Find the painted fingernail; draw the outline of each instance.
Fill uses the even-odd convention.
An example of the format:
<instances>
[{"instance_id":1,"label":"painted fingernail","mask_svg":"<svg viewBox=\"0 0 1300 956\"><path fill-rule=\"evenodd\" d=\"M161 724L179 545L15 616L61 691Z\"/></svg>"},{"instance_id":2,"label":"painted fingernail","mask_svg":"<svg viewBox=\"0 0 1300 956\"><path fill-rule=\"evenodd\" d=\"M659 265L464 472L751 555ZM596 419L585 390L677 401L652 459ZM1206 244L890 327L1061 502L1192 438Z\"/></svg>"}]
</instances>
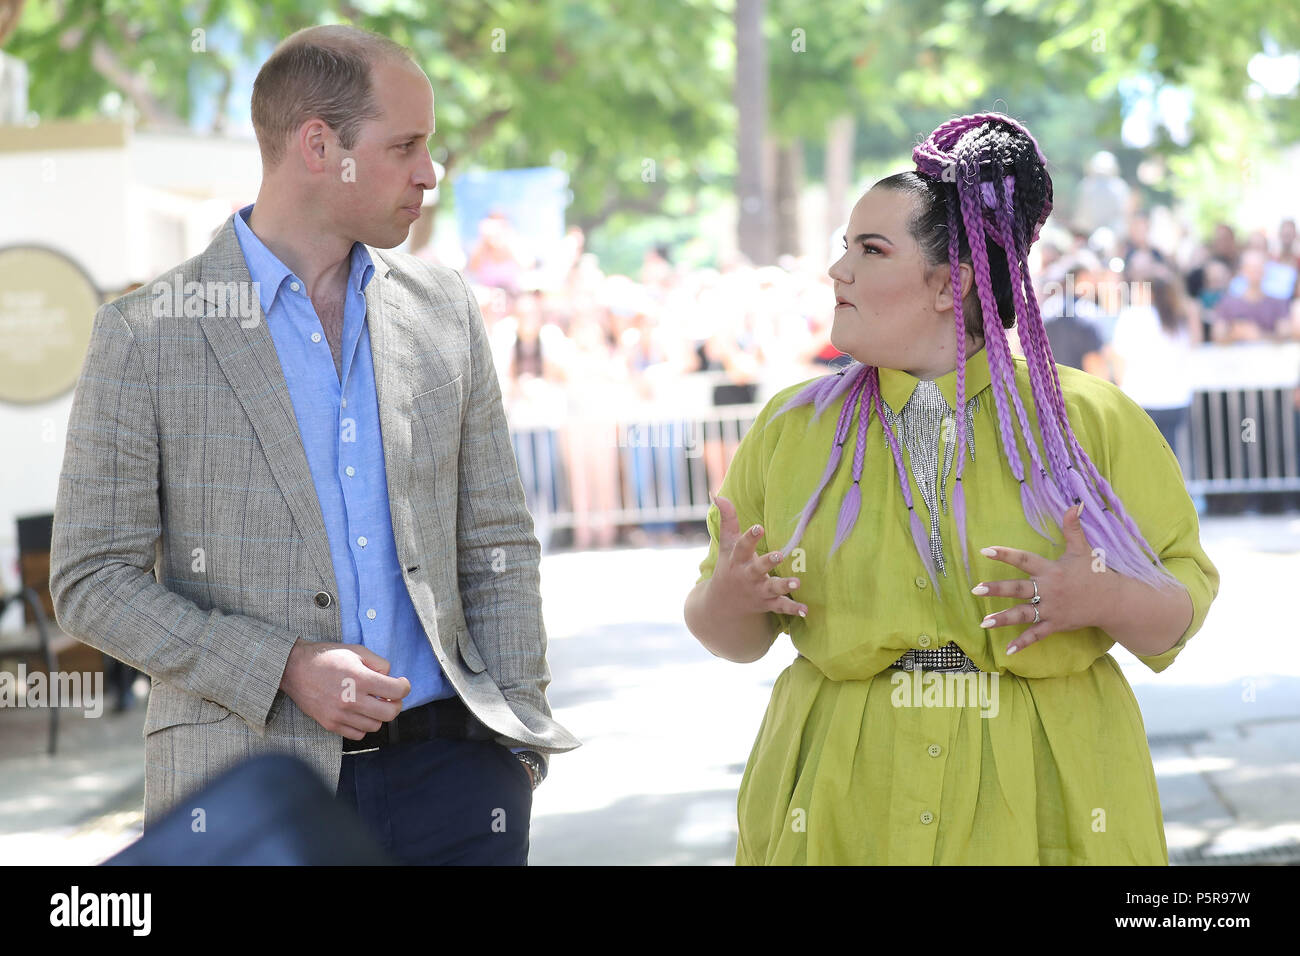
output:
<instances>
[{"instance_id":1,"label":"painted fingernail","mask_svg":"<svg viewBox=\"0 0 1300 956\"><path fill-rule=\"evenodd\" d=\"M993 616L988 616L982 621L980 626L983 628L988 628L994 625L995 621Z\"/></svg>"},{"instance_id":2,"label":"painted fingernail","mask_svg":"<svg viewBox=\"0 0 1300 956\"><path fill-rule=\"evenodd\" d=\"M985 595L989 593L989 588L984 584L982 583L971 589L971 593L977 595Z\"/></svg>"},{"instance_id":3,"label":"painted fingernail","mask_svg":"<svg viewBox=\"0 0 1300 956\"><path fill-rule=\"evenodd\" d=\"M791 589L794 589L798 587L798 581L795 579L790 579L787 586Z\"/></svg>"},{"instance_id":4,"label":"painted fingernail","mask_svg":"<svg viewBox=\"0 0 1300 956\"><path fill-rule=\"evenodd\" d=\"M760 537L762 529L759 525L756 525L751 528L751 534L756 537Z\"/></svg>"},{"instance_id":5,"label":"painted fingernail","mask_svg":"<svg viewBox=\"0 0 1300 956\"><path fill-rule=\"evenodd\" d=\"M778 552L774 552L771 556L773 564L779 564L782 559L782 555Z\"/></svg>"},{"instance_id":6,"label":"painted fingernail","mask_svg":"<svg viewBox=\"0 0 1300 956\"><path fill-rule=\"evenodd\" d=\"M996 557L996 551L994 547L987 547L982 549L981 549L980 553L988 557Z\"/></svg>"},{"instance_id":7,"label":"painted fingernail","mask_svg":"<svg viewBox=\"0 0 1300 956\"><path fill-rule=\"evenodd\" d=\"M800 608L798 612L801 618L806 618L807 614L807 610L804 608Z\"/></svg>"},{"instance_id":8,"label":"painted fingernail","mask_svg":"<svg viewBox=\"0 0 1300 956\"><path fill-rule=\"evenodd\" d=\"M1014 644L1008 646L1005 653L1008 657L1015 653L1019 648Z\"/></svg>"}]
</instances>

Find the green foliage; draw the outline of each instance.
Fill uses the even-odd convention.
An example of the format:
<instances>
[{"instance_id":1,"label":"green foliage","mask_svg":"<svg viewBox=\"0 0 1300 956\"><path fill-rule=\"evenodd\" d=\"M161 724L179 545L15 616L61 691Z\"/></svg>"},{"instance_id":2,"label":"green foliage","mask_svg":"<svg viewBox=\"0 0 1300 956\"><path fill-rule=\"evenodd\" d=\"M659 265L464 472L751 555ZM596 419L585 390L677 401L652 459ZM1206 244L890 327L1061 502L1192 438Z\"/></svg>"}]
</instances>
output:
<instances>
[{"instance_id":1,"label":"green foliage","mask_svg":"<svg viewBox=\"0 0 1300 956\"><path fill-rule=\"evenodd\" d=\"M434 155L450 169L558 164L569 172L575 199L569 218L590 228L608 222L612 228L652 214L694 215L726 192L735 170L732 0L583 0L350 0L51 0L29 3L6 50L30 65L30 107L44 117L86 118L97 114L107 93L133 102L140 125L184 123L196 114L195 91L219 90L236 67L295 30L317 23L348 22L385 34L412 49L434 85L438 121ZM857 118L857 158L863 168L906 168L914 141L951 115L996 107L1030 124L1055 166L1059 200L1067 201L1088 154L1109 147L1131 168L1137 158L1119 142L1119 85L1136 74L1191 91L1195 108L1189 145L1162 138L1148 152L1165 156L1166 177L1157 188L1197 200L1206 218L1231 209L1233 189L1278 144L1300 138L1297 98L1249 98L1247 65L1269 37L1284 51L1300 48L1300 5L1270 0L901 0L767 0L770 130L778 140L809 143L809 175L819 175L819 147L830 121L847 113ZM214 49L210 28L222 23L239 36L235 49ZM193 30L209 29L207 52L192 51Z\"/></svg>"}]
</instances>

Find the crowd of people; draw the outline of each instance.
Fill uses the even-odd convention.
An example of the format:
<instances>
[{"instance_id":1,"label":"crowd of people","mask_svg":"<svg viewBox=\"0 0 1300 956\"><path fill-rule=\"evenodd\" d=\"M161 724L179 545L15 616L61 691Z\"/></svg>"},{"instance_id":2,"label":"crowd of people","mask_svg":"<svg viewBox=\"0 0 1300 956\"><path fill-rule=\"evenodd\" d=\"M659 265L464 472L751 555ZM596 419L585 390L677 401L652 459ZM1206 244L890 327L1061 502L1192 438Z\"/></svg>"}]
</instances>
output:
<instances>
[{"instance_id":1,"label":"crowd of people","mask_svg":"<svg viewBox=\"0 0 1300 956\"><path fill-rule=\"evenodd\" d=\"M1144 212L1129 216L1123 233L1087 236L1076 230L1064 241L1041 242L1041 265L1035 279L1055 360L1114 382L1149 413L1190 477L1198 457L1190 426L1197 385L1192 352L1202 344L1227 345L1240 342L1286 343L1300 341L1300 250L1294 218L1282 218L1272 236L1265 230L1250 231L1243 239L1228 223L1218 223L1209 242L1177 241L1161 244L1152 241L1150 216ZM1235 496L1228 504L1254 512L1292 506L1295 494ZM1291 406L1300 411L1300 387L1291 392ZM1294 426L1300 443L1299 418Z\"/></svg>"},{"instance_id":2,"label":"crowd of people","mask_svg":"<svg viewBox=\"0 0 1300 956\"><path fill-rule=\"evenodd\" d=\"M574 513L574 545L587 548L670 538L677 523L621 520L651 499L654 486L682 494L680 470L672 467L671 450L620 454L618 423L664 418L680 457L689 438L685 423L718 407L761 402L778 390L849 361L829 343L834 296L825 263L812 256L784 258L779 266L752 266L737 256L713 268L679 268L665 246L648 248L637 276L606 275L578 229L570 229L558 251L543 263L529 260L501 214L489 216L464 266L490 334L511 425L534 432L532 444L516 444L534 507ZM1127 212L1116 226L1045 228L1031 266L1055 360L1114 382L1146 409L1191 475L1193 454L1189 425L1194 387L1188 353L1202 343L1300 341L1300 250L1294 218L1243 235L1221 222L1207 241L1199 241L1160 210ZM734 443L720 436L700 449L710 481L719 481ZM692 489L689 501L708 502L703 490ZM1292 398L1300 410L1300 388Z\"/></svg>"}]
</instances>

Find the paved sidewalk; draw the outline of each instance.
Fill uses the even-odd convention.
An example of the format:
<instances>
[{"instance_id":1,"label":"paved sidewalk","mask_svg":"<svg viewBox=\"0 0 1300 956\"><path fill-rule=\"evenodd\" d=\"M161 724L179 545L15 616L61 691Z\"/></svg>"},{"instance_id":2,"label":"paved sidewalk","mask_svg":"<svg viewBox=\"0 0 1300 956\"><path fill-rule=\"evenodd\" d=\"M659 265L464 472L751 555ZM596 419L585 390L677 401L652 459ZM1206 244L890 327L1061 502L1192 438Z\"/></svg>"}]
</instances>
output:
<instances>
[{"instance_id":1,"label":"paved sidewalk","mask_svg":"<svg viewBox=\"0 0 1300 956\"><path fill-rule=\"evenodd\" d=\"M544 559L542 574L553 680L549 695L558 719L586 742L582 749L554 758L549 779L535 794L531 862L535 864L731 864L735 852L735 792L774 680L794 655L784 636L763 660L745 666L721 662L702 650L681 623L681 601L694 582L705 549L699 543L687 547L551 555ZM1253 862L1230 854L1273 848L1272 862L1300 862L1300 628L1286 602L1300 581L1300 515L1201 518L1203 539L1223 578L1220 594L1201 630L1175 664L1158 676L1118 647L1113 651L1134 689L1144 715L1165 815L1172 862ZM143 705L125 714L91 720L66 712L58 757L45 757L46 713L0 709L0 863L97 863L139 836L142 816Z\"/></svg>"},{"instance_id":2,"label":"paved sidewalk","mask_svg":"<svg viewBox=\"0 0 1300 956\"><path fill-rule=\"evenodd\" d=\"M124 713L112 715L107 706L98 718L88 718L79 710L68 709L60 713L57 753L53 757L47 754L49 715L45 709L7 708L0 710L0 864L78 865L99 863L139 837L143 822L143 731L145 704L143 699Z\"/></svg>"}]
</instances>

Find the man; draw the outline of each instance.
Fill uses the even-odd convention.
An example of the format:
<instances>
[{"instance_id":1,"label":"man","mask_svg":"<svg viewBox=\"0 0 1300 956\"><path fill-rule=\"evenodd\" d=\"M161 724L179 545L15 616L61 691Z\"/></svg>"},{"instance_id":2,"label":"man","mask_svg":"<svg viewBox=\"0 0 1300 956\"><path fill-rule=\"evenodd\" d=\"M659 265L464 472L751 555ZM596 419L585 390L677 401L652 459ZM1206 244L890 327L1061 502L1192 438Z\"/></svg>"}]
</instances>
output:
<instances>
[{"instance_id":1,"label":"man","mask_svg":"<svg viewBox=\"0 0 1300 956\"><path fill-rule=\"evenodd\" d=\"M151 675L153 684L146 721L146 827L232 763L262 751L290 751L308 762L366 822L386 849L409 863L526 863L532 796L550 755L580 745L552 716L544 692L550 680L539 592L539 551L511 447L487 337L476 301L457 272L388 250L402 242L435 178L426 142L434 129L432 89L402 46L355 28L328 25L300 31L283 42L262 67L253 89L252 114L264 165L258 200L229 219L206 251L155 282L100 309L75 397L56 508L50 583L59 624L72 634Z\"/></svg>"}]
</instances>

